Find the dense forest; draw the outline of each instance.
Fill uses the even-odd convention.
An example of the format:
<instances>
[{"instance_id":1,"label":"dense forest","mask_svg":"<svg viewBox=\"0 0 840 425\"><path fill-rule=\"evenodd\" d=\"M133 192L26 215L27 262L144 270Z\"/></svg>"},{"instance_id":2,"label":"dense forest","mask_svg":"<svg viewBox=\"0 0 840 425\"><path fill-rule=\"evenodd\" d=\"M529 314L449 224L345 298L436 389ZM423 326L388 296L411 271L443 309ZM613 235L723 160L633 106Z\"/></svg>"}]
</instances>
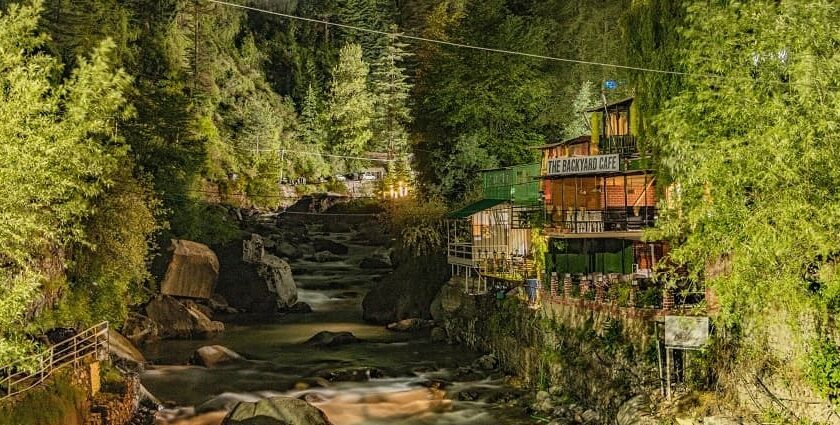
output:
<instances>
[{"instance_id":1,"label":"dense forest","mask_svg":"<svg viewBox=\"0 0 840 425\"><path fill-rule=\"evenodd\" d=\"M723 352L751 340L742 355L764 368L781 368L762 348L768 337L760 324L770 316L798 329L795 379L804 377L833 401L840 393L835 315L840 306L840 275L835 269L840 223L837 152L840 67L835 5L832 1L681 2L662 0L579 1L549 0L418 0L236 1L260 11L204 0L0 0L0 186L0 362L35 349L26 334L56 326L125 319L130 304L141 302L151 291L147 265L157 241L173 236L209 243L224 242L236 233L223 206L275 207L284 195L276 187L281 178L305 177L311 181L361 169L365 152L387 152L392 173L415 171L420 195L456 204L472 197L478 170L537 160L534 146L585 134L589 131L580 111L602 102L634 95L640 99L641 131L661 164L661 179L675 183L679 193L665 211L657 235L675 242L673 260L699 278L707 264L725 260L728 273L708 281L720 294L724 335L752 339L720 341ZM416 37L542 56L548 59L420 41ZM376 30L370 32L287 18L268 11Z\"/></svg>"}]
</instances>

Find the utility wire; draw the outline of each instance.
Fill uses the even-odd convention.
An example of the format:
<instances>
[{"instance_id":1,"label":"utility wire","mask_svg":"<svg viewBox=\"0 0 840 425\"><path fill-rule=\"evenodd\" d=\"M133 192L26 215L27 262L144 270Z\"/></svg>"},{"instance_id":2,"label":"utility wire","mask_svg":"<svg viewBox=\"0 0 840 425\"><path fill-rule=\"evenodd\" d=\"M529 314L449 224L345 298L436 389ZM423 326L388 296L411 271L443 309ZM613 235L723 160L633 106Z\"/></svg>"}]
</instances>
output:
<instances>
[{"instance_id":1,"label":"utility wire","mask_svg":"<svg viewBox=\"0 0 840 425\"><path fill-rule=\"evenodd\" d=\"M282 13L234 3L220 0L206 0L210 2L231 7L303 21L376 34L417 41L475 50L522 56L539 59L579 64L658 73L663 74L688 76L698 75L685 72L638 67L624 65L574 59L549 56L517 51L472 45L399 33L395 33L317 19Z\"/></svg>"},{"instance_id":2,"label":"utility wire","mask_svg":"<svg viewBox=\"0 0 840 425\"><path fill-rule=\"evenodd\" d=\"M220 0L207 0L208 2L245 10L273 15L285 18L375 34L416 41L467 49L513 55L552 61L611 68L678 76L699 77L724 80L743 81L756 81L748 77L736 77L730 76L659 69L575 59L543 55L525 52L479 46L398 33L394 33L346 24L288 14ZM794 83L787 81L771 81L770 84L777 84L786 86L794 84L803 85L809 85L805 83Z\"/></svg>"}]
</instances>

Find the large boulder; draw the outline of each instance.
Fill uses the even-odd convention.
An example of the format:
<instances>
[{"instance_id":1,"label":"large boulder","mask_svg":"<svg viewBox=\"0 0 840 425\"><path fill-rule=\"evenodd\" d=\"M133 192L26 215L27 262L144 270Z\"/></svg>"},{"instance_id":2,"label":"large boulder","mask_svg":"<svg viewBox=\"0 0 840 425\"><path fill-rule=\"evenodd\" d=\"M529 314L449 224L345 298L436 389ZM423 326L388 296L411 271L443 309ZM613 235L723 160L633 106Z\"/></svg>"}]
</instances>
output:
<instances>
[{"instance_id":1,"label":"large boulder","mask_svg":"<svg viewBox=\"0 0 840 425\"><path fill-rule=\"evenodd\" d=\"M359 342L361 341L349 332L341 332L321 331L305 342L305 344L318 347L331 347Z\"/></svg>"},{"instance_id":2,"label":"large boulder","mask_svg":"<svg viewBox=\"0 0 840 425\"><path fill-rule=\"evenodd\" d=\"M398 266L394 272L387 275L368 292L363 301L363 318L367 321L384 325L408 318L420 318L427 319L431 317L430 306L441 288L449 278L450 269L446 263L446 257L442 255L430 255L416 256L408 252L404 252L394 260Z\"/></svg>"},{"instance_id":3,"label":"large boulder","mask_svg":"<svg viewBox=\"0 0 840 425\"><path fill-rule=\"evenodd\" d=\"M243 242L239 240L224 245L214 246L214 249L218 255L221 266L216 292L222 296L230 306L240 312L267 316L276 314L277 308L273 293L269 291L268 287L258 271L259 264L247 262L243 259Z\"/></svg>"},{"instance_id":4,"label":"large boulder","mask_svg":"<svg viewBox=\"0 0 840 425\"><path fill-rule=\"evenodd\" d=\"M162 294L176 296L208 299L212 294L218 278L220 267L219 261L215 253L207 246L196 242L185 240L172 240L169 250L171 258L160 286Z\"/></svg>"},{"instance_id":5,"label":"large boulder","mask_svg":"<svg viewBox=\"0 0 840 425\"><path fill-rule=\"evenodd\" d=\"M332 425L322 411L303 400L285 397L275 397L253 402L239 402L224 419L223 425Z\"/></svg>"},{"instance_id":6,"label":"large boulder","mask_svg":"<svg viewBox=\"0 0 840 425\"><path fill-rule=\"evenodd\" d=\"M220 345L202 346L194 352L190 359L190 363L193 364L211 368L237 362L243 360L243 357L229 348Z\"/></svg>"},{"instance_id":7,"label":"large boulder","mask_svg":"<svg viewBox=\"0 0 840 425\"><path fill-rule=\"evenodd\" d=\"M277 309L284 311L292 307L297 301L297 287L292 275L291 268L287 262L274 255L265 253L265 241L260 235L252 234L250 240L243 241L243 261L257 265L257 271L266 284L268 291L274 294Z\"/></svg>"},{"instance_id":8,"label":"large boulder","mask_svg":"<svg viewBox=\"0 0 840 425\"><path fill-rule=\"evenodd\" d=\"M296 284L293 278L291 268L287 262L273 255L267 254L262 257L258 272L265 281L270 292L274 293L277 307L280 310L287 310L293 307L297 302L298 297Z\"/></svg>"},{"instance_id":9,"label":"large boulder","mask_svg":"<svg viewBox=\"0 0 840 425\"><path fill-rule=\"evenodd\" d=\"M122 329L122 333L129 341L138 346L148 342L155 341L160 338L160 334L158 324L146 316L135 312L130 312L126 321Z\"/></svg>"},{"instance_id":10,"label":"large boulder","mask_svg":"<svg viewBox=\"0 0 840 425\"><path fill-rule=\"evenodd\" d=\"M112 328L108 328L108 338L109 352L116 357L134 364L141 365L146 363L146 359L136 346L124 336Z\"/></svg>"},{"instance_id":11,"label":"large boulder","mask_svg":"<svg viewBox=\"0 0 840 425\"><path fill-rule=\"evenodd\" d=\"M190 308L171 297L164 295L158 295L147 304L145 309L147 317L156 324L161 338L187 338L197 336L206 336L224 330L224 325L220 322L213 321L197 308Z\"/></svg>"},{"instance_id":12,"label":"large boulder","mask_svg":"<svg viewBox=\"0 0 840 425\"><path fill-rule=\"evenodd\" d=\"M616 414L615 423L618 425L651 425L660 423L654 417L650 408L650 399L644 395L637 395L624 402L619 408Z\"/></svg>"},{"instance_id":13,"label":"large boulder","mask_svg":"<svg viewBox=\"0 0 840 425\"><path fill-rule=\"evenodd\" d=\"M250 238L242 241L222 246L217 248L222 266L217 291L238 311L271 316L279 311L286 311L293 307L297 301L297 289L289 264L275 255L265 253L265 238L253 233Z\"/></svg>"}]
</instances>

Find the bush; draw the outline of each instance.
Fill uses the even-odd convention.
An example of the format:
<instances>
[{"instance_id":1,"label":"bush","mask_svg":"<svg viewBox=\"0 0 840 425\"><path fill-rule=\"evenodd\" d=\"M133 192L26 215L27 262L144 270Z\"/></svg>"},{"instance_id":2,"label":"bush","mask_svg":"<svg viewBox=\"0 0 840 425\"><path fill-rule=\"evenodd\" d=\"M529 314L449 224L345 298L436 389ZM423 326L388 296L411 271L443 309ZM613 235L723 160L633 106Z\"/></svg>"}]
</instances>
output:
<instances>
[{"instance_id":1,"label":"bush","mask_svg":"<svg viewBox=\"0 0 840 425\"><path fill-rule=\"evenodd\" d=\"M392 201L388 204L386 214L387 224L392 235L397 235L398 242L402 248L416 255L425 255L441 251L446 243L445 226L444 220L447 208L440 200L425 200L414 198L404 198Z\"/></svg>"},{"instance_id":2,"label":"bush","mask_svg":"<svg viewBox=\"0 0 840 425\"><path fill-rule=\"evenodd\" d=\"M5 403L0 409L0 425L36 425L65 423L69 416L78 414L79 406L85 397L85 390L74 386L69 372L63 372L57 374L42 385L29 391L13 402Z\"/></svg>"},{"instance_id":3,"label":"bush","mask_svg":"<svg viewBox=\"0 0 840 425\"><path fill-rule=\"evenodd\" d=\"M811 348L808 358L807 377L810 382L819 393L827 398L836 406L840 405L837 400L840 400L840 349L831 341L827 339L823 339L815 342Z\"/></svg>"}]
</instances>

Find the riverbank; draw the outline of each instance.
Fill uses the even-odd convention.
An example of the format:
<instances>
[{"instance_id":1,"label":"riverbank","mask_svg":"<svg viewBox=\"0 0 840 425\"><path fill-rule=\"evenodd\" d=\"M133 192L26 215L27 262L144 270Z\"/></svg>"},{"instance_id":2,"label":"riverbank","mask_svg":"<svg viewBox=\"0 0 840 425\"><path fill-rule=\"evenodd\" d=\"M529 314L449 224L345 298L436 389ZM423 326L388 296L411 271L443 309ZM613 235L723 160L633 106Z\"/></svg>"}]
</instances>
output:
<instances>
[{"instance_id":1,"label":"riverbank","mask_svg":"<svg viewBox=\"0 0 840 425\"><path fill-rule=\"evenodd\" d=\"M168 339L150 342L141 349L150 363L141 374L142 383L162 402L164 409L157 415L159 424L216 424L239 402L248 402L280 396L301 399L322 410L334 424L516 424L531 423L525 407L520 401L524 394L497 366L497 362L480 361L482 353L432 340L429 329L424 327L399 332L365 322L362 316L362 301L370 290L393 271L388 246L389 238L382 236L383 229L374 216L351 215L352 219L342 220L336 215L293 217L298 233L307 235L293 248L301 254L287 256L297 289L297 300L311 306L311 312L278 314L270 316L233 315L223 319L226 329L205 339ZM225 364L206 366L189 362L200 347L220 345L242 356ZM281 217L263 221L250 227L266 240L278 240L271 235L288 230L289 223ZM344 343L316 344L308 340L324 331L336 336L351 333ZM312 241L333 251L316 257ZM280 251L279 242L270 249Z\"/></svg>"}]
</instances>

